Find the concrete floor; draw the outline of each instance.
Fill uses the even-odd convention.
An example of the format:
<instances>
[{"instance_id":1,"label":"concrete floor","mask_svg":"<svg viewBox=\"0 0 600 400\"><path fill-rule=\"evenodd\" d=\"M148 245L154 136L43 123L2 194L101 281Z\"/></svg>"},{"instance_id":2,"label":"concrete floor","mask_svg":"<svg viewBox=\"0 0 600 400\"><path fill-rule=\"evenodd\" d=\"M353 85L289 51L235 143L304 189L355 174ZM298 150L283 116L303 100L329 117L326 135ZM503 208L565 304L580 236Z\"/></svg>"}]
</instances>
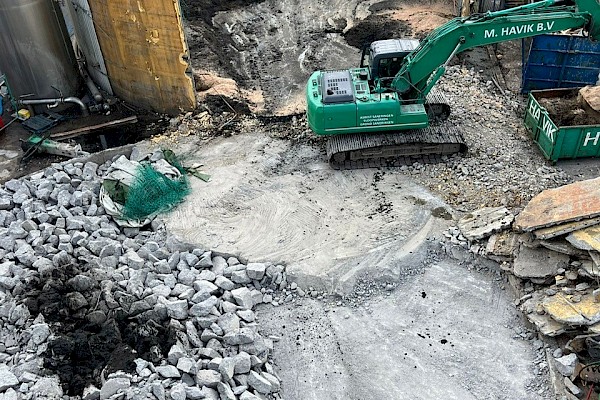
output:
<instances>
[{"instance_id":1,"label":"concrete floor","mask_svg":"<svg viewBox=\"0 0 600 400\"><path fill-rule=\"evenodd\" d=\"M263 307L259 315L263 332L281 337L281 341L276 343L275 362L283 382L283 398L291 400L442 399L542 399L539 394L525 389L525 385L536 377L531 373L534 353L529 342L513 338L514 328L521 323L508 294L499 288L493 277L468 270L450 261L443 261L427 268L424 274L404 283L393 292L376 297L360 307L328 306L316 300L306 300L297 305L287 305L279 308Z\"/></svg>"},{"instance_id":2,"label":"concrete floor","mask_svg":"<svg viewBox=\"0 0 600 400\"><path fill-rule=\"evenodd\" d=\"M349 297L331 297L322 302L308 297L279 307L263 306L259 312L261 328L265 334L278 336L274 354L277 371L283 380L283 396L286 400L451 399L544 399L549 390L544 377L534 374L536 353L531 342L513 338L525 328L513 304L513 295L500 289L495 273L481 273L469 270L457 260L444 256L437 244L442 234L452 222L435 216L441 208L447 209L440 200L410 180L410 175L392 171L335 171L327 167L317 148L256 134L217 139L205 145L194 143L180 145L176 151L187 162L202 162L213 180L207 183L193 179L193 194L165 220L172 233L209 248L238 255L251 261L281 262L287 265L290 279L304 289L312 287ZM359 301L355 295L364 282L376 288L369 300ZM381 289L381 281L390 283L396 288L388 291ZM542 394L525 386L532 382L542 389Z\"/></svg>"}]
</instances>

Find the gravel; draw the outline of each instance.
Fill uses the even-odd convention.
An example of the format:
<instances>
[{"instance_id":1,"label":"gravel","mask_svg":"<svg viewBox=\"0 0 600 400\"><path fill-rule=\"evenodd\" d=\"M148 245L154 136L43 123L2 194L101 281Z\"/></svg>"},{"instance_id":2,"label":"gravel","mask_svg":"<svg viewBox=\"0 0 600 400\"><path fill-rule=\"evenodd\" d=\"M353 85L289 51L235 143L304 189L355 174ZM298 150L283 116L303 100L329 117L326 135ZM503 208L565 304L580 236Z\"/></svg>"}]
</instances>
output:
<instances>
[{"instance_id":1,"label":"gravel","mask_svg":"<svg viewBox=\"0 0 600 400\"><path fill-rule=\"evenodd\" d=\"M105 212L98 198L102 178L110 169L111 161L104 164L69 162L54 164L45 170L25 178L8 181L0 190L0 335L0 398L32 400L42 393L48 398L81 398L89 400L116 398L140 399L153 396L159 399L238 399L279 398L280 383L271 363L273 341L260 335L260 325L253 310L259 304L272 303L287 286L285 267L268 263L243 263L234 256L214 254L168 235L160 220L144 228L120 228Z\"/></svg>"}]
</instances>

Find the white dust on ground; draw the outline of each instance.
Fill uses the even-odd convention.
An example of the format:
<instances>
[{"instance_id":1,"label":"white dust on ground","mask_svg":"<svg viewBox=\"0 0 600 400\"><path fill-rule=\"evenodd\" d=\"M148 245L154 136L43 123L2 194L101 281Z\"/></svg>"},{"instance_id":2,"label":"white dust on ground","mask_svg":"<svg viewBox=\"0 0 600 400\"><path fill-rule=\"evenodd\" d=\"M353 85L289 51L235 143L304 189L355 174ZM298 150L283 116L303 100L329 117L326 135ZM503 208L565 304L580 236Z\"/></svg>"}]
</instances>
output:
<instances>
[{"instance_id":1,"label":"white dust on ground","mask_svg":"<svg viewBox=\"0 0 600 400\"><path fill-rule=\"evenodd\" d=\"M288 265L288 271L308 284L328 290L346 291L351 288L355 276L366 268L379 269L382 274L397 275L403 258L419 248L431 229L431 209L443 206L441 202L408 179L404 174L388 171L383 175L375 170L336 171L329 168L319 150L313 147L270 138L260 133L217 139L200 148L192 142L185 152L186 163L201 162L205 165L204 171L213 177L208 183L192 178L193 192L184 203L165 218L169 230L182 238L220 252L238 255L252 261L280 262Z\"/></svg>"}]
</instances>

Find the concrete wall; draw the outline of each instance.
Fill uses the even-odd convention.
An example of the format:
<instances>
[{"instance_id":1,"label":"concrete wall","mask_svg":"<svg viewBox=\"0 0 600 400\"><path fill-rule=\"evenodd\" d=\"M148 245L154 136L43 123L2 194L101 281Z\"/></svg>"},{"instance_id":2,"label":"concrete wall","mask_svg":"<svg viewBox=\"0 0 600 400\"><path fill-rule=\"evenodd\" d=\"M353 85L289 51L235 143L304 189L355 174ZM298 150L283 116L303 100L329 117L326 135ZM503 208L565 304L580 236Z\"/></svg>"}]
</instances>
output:
<instances>
[{"instance_id":1,"label":"concrete wall","mask_svg":"<svg viewBox=\"0 0 600 400\"><path fill-rule=\"evenodd\" d=\"M195 108L196 102L188 49L183 30L179 0L89 0L98 39L103 54L111 85L115 95L135 105L156 111L174 114Z\"/></svg>"}]
</instances>

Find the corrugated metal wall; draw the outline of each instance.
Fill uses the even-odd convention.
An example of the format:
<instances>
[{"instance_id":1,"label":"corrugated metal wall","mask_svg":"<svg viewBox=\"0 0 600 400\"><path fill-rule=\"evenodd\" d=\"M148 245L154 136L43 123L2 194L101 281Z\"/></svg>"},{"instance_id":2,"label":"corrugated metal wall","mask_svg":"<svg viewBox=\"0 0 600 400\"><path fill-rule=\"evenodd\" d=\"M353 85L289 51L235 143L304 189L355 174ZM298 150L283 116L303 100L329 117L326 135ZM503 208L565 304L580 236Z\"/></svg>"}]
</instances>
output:
<instances>
[{"instance_id":1,"label":"corrugated metal wall","mask_svg":"<svg viewBox=\"0 0 600 400\"><path fill-rule=\"evenodd\" d=\"M87 61L88 67L88 72L96 84L105 91L112 95L113 92L104 60L103 54L99 44L95 29L91 11L87 0L67 0L67 5L74 27L76 37L80 48Z\"/></svg>"}]
</instances>

